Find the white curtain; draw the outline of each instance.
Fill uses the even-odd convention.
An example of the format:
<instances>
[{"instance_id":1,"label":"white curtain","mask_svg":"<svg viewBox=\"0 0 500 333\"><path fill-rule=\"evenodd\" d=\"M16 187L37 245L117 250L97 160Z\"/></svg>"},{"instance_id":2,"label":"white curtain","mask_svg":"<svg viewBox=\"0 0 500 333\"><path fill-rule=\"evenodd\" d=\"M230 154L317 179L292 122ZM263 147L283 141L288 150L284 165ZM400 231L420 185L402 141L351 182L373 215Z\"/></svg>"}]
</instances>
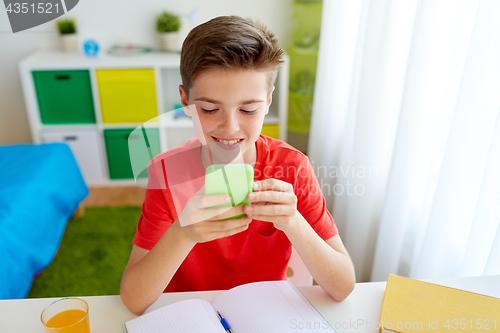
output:
<instances>
[{"instance_id":1,"label":"white curtain","mask_svg":"<svg viewBox=\"0 0 500 333\"><path fill-rule=\"evenodd\" d=\"M354 262L358 281L386 281L388 273L417 278L455 277L500 274L500 0L324 0L320 48L308 152L341 236Z\"/></svg>"}]
</instances>

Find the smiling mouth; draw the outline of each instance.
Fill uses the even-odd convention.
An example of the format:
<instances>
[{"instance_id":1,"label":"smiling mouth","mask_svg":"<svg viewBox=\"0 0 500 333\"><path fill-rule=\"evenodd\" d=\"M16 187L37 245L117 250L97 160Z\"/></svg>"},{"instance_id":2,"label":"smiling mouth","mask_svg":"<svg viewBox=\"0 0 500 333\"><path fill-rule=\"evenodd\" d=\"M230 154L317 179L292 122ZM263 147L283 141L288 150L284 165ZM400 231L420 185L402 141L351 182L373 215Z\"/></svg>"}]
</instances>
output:
<instances>
[{"instance_id":1,"label":"smiling mouth","mask_svg":"<svg viewBox=\"0 0 500 333\"><path fill-rule=\"evenodd\" d=\"M244 139L223 139L217 138L212 136L213 139L217 142L219 142L225 145L232 146L230 145L234 145L239 143Z\"/></svg>"}]
</instances>

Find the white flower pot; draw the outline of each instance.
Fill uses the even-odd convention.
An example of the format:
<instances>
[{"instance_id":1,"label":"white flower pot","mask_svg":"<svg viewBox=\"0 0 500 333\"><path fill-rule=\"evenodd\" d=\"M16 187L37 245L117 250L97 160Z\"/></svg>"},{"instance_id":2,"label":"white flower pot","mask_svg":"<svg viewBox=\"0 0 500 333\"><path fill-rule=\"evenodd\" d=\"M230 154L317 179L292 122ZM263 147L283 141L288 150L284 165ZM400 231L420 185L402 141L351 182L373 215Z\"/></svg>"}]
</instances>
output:
<instances>
[{"instance_id":1,"label":"white flower pot","mask_svg":"<svg viewBox=\"0 0 500 333\"><path fill-rule=\"evenodd\" d=\"M179 33L177 32L168 32L166 33L160 33L161 46L163 50L168 51L173 51L175 52L180 51L179 42Z\"/></svg>"},{"instance_id":2,"label":"white flower pot","mask_svg":"<svg viewBox=\"0 0 500 333\"><path fill-rule=\"evenodd\" d=\"M62 37L61 38L63 49L64 51L68 53L78 53L79 49L79 39L77 34L64 34L60 36Z\"/></svg>"}]
</instances>

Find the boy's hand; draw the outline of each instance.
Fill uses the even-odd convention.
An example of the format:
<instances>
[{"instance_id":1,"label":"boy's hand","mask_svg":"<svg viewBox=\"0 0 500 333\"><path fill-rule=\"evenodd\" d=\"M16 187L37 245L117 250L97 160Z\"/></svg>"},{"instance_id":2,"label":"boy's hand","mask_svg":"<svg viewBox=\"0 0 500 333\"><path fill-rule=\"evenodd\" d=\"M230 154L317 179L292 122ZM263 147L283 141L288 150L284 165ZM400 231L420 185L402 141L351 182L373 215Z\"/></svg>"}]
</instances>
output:
<instances>
[{"instance_id":1,"label":"boy's hand","mask_svg":"<svg viewBox=\"0 0 500 333\"><path fill-rule=\"evenodd\" d=\"M262 181L254 182L254 192L247 195L247 199L252 205L248 205L244 207L244 211L250 218L265 221L272 222L277 229L284 231L292 227L298 221L297 216L297 198L293 190L293 185L276 179L271 178Z\"/></svg>"},{"instance_id":2,"label":"boy's hand","mask_svg":"<svg viewBox=\"0 0 500 333\"><path fill-rule=\"evenodd\" d=\"M193 197L189 199L184 209L179 217L179 222L185 226L181 228L183 234L190 240L195 243L201 243L233 235L247 229L251 219L245 216L236 219L224 220L223 219L244 213L244 205L240 205L230 208L227 207L210 209L209 207L224 204L231 202L230 196L225 194L217 195L205 195L204 185Z\"/></svg>"}]
</instances>

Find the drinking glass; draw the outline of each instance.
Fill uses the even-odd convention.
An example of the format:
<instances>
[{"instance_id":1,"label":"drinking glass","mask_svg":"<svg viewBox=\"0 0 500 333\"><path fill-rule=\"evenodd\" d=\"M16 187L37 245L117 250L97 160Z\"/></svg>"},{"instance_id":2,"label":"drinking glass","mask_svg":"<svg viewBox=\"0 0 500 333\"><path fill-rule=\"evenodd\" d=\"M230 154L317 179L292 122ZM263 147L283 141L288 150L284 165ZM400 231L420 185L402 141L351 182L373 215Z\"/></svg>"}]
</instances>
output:
<instances>
[{"instance_id":1,"label":"drinking glass","mask_svg":"<svg viewBox=\"0 0 500 333\"><path fill-rule=\"evenodd\" d=\"M41 320L46 333L90 333L89 320L89 308L87 303L85 300L77 298L63 298L52 303L43 310L41 316Z\"/></svg>"}]
</instances>

